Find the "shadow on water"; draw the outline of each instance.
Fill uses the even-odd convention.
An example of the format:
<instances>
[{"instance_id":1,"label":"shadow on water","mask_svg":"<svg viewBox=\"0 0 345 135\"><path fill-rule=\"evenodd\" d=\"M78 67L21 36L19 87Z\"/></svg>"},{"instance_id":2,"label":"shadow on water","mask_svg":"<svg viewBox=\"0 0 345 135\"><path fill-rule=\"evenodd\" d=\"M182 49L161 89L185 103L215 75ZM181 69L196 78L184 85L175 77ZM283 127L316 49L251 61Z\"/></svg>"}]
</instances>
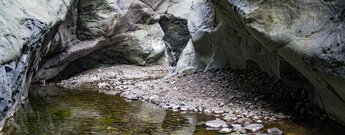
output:
<instances>
[{"instance_id":1,"label":"shadow on water","mask_svg":"<svg viewBox=\"0 0 345 135\"><path fill-rule=\"evenodd\" d=\"M4 135L47 135L45 134L54 135L58 134L65 135L87 134L90 135L106 135L110 134L119 135L133 134L143 135L147 134L164 135L168 134L183 135L189 135L193 134L200 135L207 135L220 134L216 131L208 131L204 127L197 124L201 122L214 119L214 117L193 113L180 113L162 109L152 104L140 102L130 102L125 100L118 96L111 96L103 94L90 90L66 90L56 87L49 86L45 87L34 86L30 89L29 96L29 101L23 104L21 109L16 115L14 119L9 121L3 132ZM280 121L276 123L266 124L266 127L277 127L281 129L287 134L294 135L321 134L334 133L331 128L319 128L323 126L329 127L333 124L321 125L309 125L302 122ZM339 133L345 130L337 131Z\"/></svg>"}]
</instances>

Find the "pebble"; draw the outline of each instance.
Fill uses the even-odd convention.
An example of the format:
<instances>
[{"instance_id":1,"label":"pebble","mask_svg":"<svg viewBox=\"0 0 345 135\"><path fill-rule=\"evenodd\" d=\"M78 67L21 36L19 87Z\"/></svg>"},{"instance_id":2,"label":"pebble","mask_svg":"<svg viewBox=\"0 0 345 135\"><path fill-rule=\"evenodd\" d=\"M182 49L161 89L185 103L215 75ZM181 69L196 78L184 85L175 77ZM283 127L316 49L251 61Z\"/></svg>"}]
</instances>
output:
<instances>
[{"instance_id":1,"label":"pebble","mask_svg":"<svg viewBox=\"0 0 345 135\"><path fill-rule=\"evenodd\" d=\"M256 116L251 117L254 119L261 119L259 117L255 115Z\"/></svg>"},{"instance_id":2,"label":"pebble","mask_svg":"<svg viewBox=\"0 0 345 135\"><path fill-rule=\"evenodd\" d=\"M288 117L287 116L281 113L280 113L277 115L275 116L280 119L284 119Z\"/></svg>"},{"instance_id":3,"label":"pebble","mask_svg":"<svg viewBox=\"0 0 345 135\"><path fill-rule=\"evenodd\" d=\"M194 125L200 126L205 124L205 122L201 121L202 122L198 122Z\"/></svg>"},{"instance_id":4,"label":"pebble","mask_svg":"<svg viewBox=\"0 0 345 135\"><path fill-rule=\"evenodd\" d=\"M173 105L172 109L175 110L179 109L180 107L177 105Z\"/></svg>"},{"instance_id":5,"label":"pebble","mask_svg":"<svg viewBox=\"0 0 345 135\"><path fill-rule=\"evenodd\" d=\"M217 128L207 127L206 130L212 131L216 131L220 129Z\"/></svg>"},{"instance_id":6,"label":"pebble","mask_svg":"<svg viewBox=\"0 0 345 135\"><path fill-rule=\"evenodd\" d=\"M214 113L217 114L221 114L225 112L222 110L215 110Z\"/></svg>"},{"instance_id":7,"label":"pebble","mask_svg":"<svg viewBox=\"0 0 345 135\"><path fill-rule=\"evenodd\" d=\"M246 125L244 128L252 132L256 132L260 130L264 127L262 124L248 124L250 125Z\"/></svg>"},{"instance_id":8,"label":"pebble","mask_svg":"<svg viewBox=\"0 0 345 135\"><path fill-rule=\"evenodd\" d=\"M282 135L283 133L281 130L275 127L273 128L269 128L267 131L269 135Z\"/></svg>"},{"instance_id":9,"label":"pebble","mask_svg":"<svg viewBox=\"0 0 345 135\"><path fill-rule=\"evenodd\" d=\"M128 93L130 94L125 94L124 97L130 100L137 100L140 98L138 96L132 93Z\"/></svg>"},{"instance_id":10,"label":"pebble","mask_svg":"<svg viewBox=\"0 0 345 135\"><path fill-rule=\"evenodd\" d=\"M257 120L256 123L263 123L263 121L261 120Z\"/></svg>"},{"instance_id":11,"label":"pebble","mask_svg":"<svg viewBox=\"0 0 345 135\"><path fill-rule=\"evenodd\" d=\"M159 96L157 95L152 95L152 97L151 95L149 99L152 100L159 98Z\"/></svg>"},{"instance_id":12,"label":"pebble","mask_svg":"<svg viewBox=\"0 0 345 135\"><path fill-rule=\"evenodd\" d=\"M199 112L203 112L203 108L199 106L198 109Z\"/></svg>"},{"instance_id":13,"label":"pebble","mask_svg":"<svg viewBox=\"0 0 345 135\"><path fill-rule=\"evenodd\" d=\"M237 120L238 118L233 114L227 114L226 116L225 114L224 120L229 121L233 120Z\"/></svg>"},{"instance_id":14,"label":"pebble","mask_svg":"<svg viewBox=\"0 0 345 135\"><path fill-rule=\"evenodd\" d=\"M227 123L224 121L218 118L216 118L216 120L207 121L205 124L207 127L216 128L217 128L224 127L222 128L228 127Z\"/></svg>"},{"instance_id":15,"label":"pebble","mask_svg":"<svg viewBox=\"0 0 345 135\"><path fill-rule=\"evenodd\" d=\"M182 111L188 111L189 107L188 109L188 106L184 106L179 109Z\"/></svg>"},{"instance_id":16,"label":"pebble","mask_svg":"<svg viewBox=\"0 0 345 135\"><path fill-rule=\"evenodd\" d=\"M107 83L105 82L100 82L102 83L98 83L98 88L101 88L107 86Z\"/></svg>"},{"instance_id":17,"label":"pebble","mask_svg":"<svg viewBox=\"0 0 345 135\"><path fill-rule=\"evenodd\" d=\"M223 133L230 133L232 130L233 129L227 128L223 128L218 132Z\"/></svg>"},{"instance_id":18,"label":"pebble","mask_svg":"<svg viewBox=\"0 0 345 135\"><path fill-rule=\"evenodd\" d=\"M212 111L208 109L203 110L203 112L207 114L213 113L212 112Z\"/></svg>"},{"instance_id":19,"label":"pebble","mask_svg":"<svg viewBox=\"0 0 345 135\"><path fill-rule=\"evenodd\" d=\"M247 125L251 124L251 123L247 121L248 122L246 122L242 125Z\"/></svg>"},{"instance_id":20,"label":"pebble","mask_svg":"<svg viewBox=\"0 0 345 135\"><path fill-rule=\"evenodd\" d=\"M239 124L231 124L232 128L233 126L233 131L238 131L239 132L244 130L244 128Z\"/></svg>"},{"instance_id":21,"label":"pebble","mask_svg":"<svg viewBox=\"0 0 345 135\"><path fill-rule=\"evenodd\" d=\"M168 109L172 109L172 107L168 105L164 105L166 106L163 106L163 108Z\"/></svg>"},{"instance_id":22,"label":"pebble","mask_svg":"<svg viewBox=\"0 0 345 135\"><path fill-rule=\"evenodd\" d=\"M235 121L237 123L243 125L246 123L250 123L249 124L253 122L251 119L247 118L239 118L239 119Z\"/></svg>"}]
</instances>

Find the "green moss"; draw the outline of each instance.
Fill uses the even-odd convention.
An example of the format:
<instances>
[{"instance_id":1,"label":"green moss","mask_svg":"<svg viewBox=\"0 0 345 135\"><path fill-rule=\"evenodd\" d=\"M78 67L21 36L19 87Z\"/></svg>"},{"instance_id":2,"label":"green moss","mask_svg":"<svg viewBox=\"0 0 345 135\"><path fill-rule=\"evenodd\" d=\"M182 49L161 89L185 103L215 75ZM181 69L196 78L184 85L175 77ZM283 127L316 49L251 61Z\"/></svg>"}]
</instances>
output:
<instances>
[{"instance_id":1,"label":"green moss","mask_svg":"<svg viewBox=\"0 0 345 135\"><path fill-rule=\"evenodd\" d=\"M112 117L104 117L106 118L102 118L101 121L102 123L108 125L112 125L114 123L119 122L119 120Z\"/></svg>"},{"instance_id":2,"label":"green moss","mask_svg":"<svg viewBox=\"0 0 345 135\"><path fill-rule=\"evenodd\" d=\"M56 119L61 119L62 120L71 118L71 111L69 110L61 110L59 111L54 113Z\"/></svg>"}]
</instances>

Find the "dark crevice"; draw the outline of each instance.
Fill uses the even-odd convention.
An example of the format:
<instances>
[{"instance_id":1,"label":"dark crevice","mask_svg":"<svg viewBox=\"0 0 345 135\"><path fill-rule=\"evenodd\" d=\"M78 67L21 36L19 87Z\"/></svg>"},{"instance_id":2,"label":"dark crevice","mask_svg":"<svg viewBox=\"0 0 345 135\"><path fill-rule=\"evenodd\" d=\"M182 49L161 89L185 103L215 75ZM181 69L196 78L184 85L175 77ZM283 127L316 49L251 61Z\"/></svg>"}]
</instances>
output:
<instances>
[{"instance_id":1,"label":"dark crevice","mask_svg":"<svg viewBox=\"0 0 345 135\"><path fill-rule=\"evenodd\" d=\"M169 15L162 16L159 21L159 23L161 27L165 34L166 35L162 38L165 42L167 47L167 51L170 58L170 65L172 66L176 66L176 64L183 50L187 44L190 39L191 36L188 29L188 20L179 18L168 14Z\"/></svg>"}]
</instances>

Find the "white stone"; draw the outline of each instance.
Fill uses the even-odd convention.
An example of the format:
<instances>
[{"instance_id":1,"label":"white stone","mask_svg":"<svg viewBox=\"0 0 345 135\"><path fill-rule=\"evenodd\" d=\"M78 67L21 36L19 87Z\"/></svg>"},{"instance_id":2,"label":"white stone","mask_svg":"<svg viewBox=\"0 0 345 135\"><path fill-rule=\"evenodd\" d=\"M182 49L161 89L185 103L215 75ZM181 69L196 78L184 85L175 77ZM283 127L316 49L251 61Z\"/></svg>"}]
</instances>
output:
<instances>
[{"instance_id":1,"label":"white stone","mask_svg":"<svg viewBox=\"0 0 345 135\"><path fill-rule=\"evenodd\" d=\"M215 119L217 120L208 121L204 124L207 126L213 128L217 128L224 127L222 128L228 127L227 123L224 121L218 118Z\"/></svg>"},{"instance_id":2,"label":"white stone","mask_svg":"<svg viewBox=\"0 0 345 135\"><path fill-rule=\"evenodd\" d=\"M244 128L252 132L256 132L260 130L264 127L262 124L248 124L250 125L246 125Z\"/></svg>"},{"instance_id":3,"label":"white stone","mask_svg":"<svg viewBox=\"0 0 345 135\"><path fill-rule=\"evenodd\" d=\"M227 128L223 128L218 132L223 133L230 133L232 130L233 129Z\"/></svg>"},{"instance_id":4,"label":"white stone","mask_svg":"<svg viewBox=\"0 0 345 135\"><path fill-rule=\"evenodd\" d=\"M232 128L233 126L233 131L238 131L239 132L244 130L244 128L239 124L231 124Z\"/></svg>"}]
</instances>

